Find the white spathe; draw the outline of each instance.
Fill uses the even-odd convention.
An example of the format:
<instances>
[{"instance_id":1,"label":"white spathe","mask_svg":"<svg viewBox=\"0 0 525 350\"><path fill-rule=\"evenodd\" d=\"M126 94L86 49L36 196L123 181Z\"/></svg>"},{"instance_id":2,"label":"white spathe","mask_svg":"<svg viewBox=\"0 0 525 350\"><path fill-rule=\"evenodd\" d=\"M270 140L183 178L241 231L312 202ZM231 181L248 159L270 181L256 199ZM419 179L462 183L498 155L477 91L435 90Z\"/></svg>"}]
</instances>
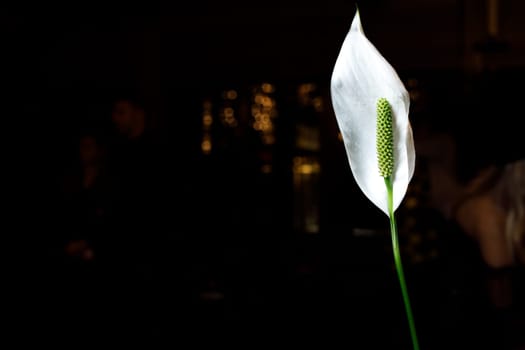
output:
<instances>
[{"instance_id":1,"label":"white spathe","mask_svg":"<svg viewBox=\"0 0 525 350\"><path fill-rule=\"evenodd\" d=\"M412 131L408 117L410 100L408 92L394 69L367 38L363 31L358 10L356 12L351 27L343 43L335 64L331 80L331 96L336 119L343 138L345 148L352 172L359 187L368 198L388 216L388 194L384 179L379 172L376 148L376 105L378 98L385 97L391 105L393 114L394 157L394 171L391 178L393 183L393 211L398 208L405 195L415 167L415 151Z\"/></svg>"}]
</instances>

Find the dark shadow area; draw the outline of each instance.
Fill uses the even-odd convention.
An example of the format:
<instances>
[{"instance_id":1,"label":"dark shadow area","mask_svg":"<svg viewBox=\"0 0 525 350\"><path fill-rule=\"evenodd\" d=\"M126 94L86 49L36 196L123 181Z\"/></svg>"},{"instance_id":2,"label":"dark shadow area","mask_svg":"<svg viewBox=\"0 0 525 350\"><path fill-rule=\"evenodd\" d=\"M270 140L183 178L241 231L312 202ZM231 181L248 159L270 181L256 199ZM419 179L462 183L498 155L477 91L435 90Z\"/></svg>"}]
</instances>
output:
<instances>
[{"instance_id":1,"label":"dark shadow area","mask_svg":"<svg viewBox=\"0 0 525 350\"><path fill-rule=\"evenodd\" d=\"M8 158L14 161L4 171L14 176L3 185L14 194L3 233L6 253L7 318L17 342L80 347L91 345L143 345L148 348L220 346L246 348L255 343L268 346L409 349L412 345L394 264L388 218L369 201L355 183L333 113L329 91L330 76L340 45L349 27L356 3L337 1L332 5L309 2L279 4L271 0L259 10L206 1L189 4L184 13L177 5L164 5L149 15L97 10L93 17L2 13L0 20L6 50L1 62L5 70L6 119L17 126L6 128ZM517 350L525 347L525 246L525 193L519 85L525 77L523 63L523 28L502 24L501 37L509 42L503 46L473 45L485 37L485 28L474 24L486 16L472 1L421 4L412 0L397 8L392 1L370 1L360 5L365 31L397 69L411 96L410 116L416 144L416 171L397 215L403 264L422 349L478 349ZM435 13L448 18L451 27L436 27ZM389 12L404 20L420 13L415 22L389 19ZM513 16L509 8L502 4L502 21Z\"/></svg>"}]
</instances>

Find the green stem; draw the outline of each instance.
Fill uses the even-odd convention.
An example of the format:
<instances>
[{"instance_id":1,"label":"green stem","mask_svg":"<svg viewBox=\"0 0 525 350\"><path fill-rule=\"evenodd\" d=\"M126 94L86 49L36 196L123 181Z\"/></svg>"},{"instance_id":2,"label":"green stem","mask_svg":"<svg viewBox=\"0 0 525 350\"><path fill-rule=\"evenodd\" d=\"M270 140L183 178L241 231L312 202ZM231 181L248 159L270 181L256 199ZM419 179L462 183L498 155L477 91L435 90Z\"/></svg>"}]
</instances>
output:
<instances>
[{"instance_id":1,"label":"green stem","mask_svg":"<svg viewBox=\"0 0 525 350\"><path fill-rule=\"evenodd\" d=\"M405 308L407 316L413 347L414 350L419 350L419 347L415 324L411 308L410 301L406 284L402 265L399 244L397 229L393 206L393 189L392 182L390 177L386 177L385 182L388 194L388 209L389 213L392 242L395 265L400 285Z\"/></svg>"}]
</instances>

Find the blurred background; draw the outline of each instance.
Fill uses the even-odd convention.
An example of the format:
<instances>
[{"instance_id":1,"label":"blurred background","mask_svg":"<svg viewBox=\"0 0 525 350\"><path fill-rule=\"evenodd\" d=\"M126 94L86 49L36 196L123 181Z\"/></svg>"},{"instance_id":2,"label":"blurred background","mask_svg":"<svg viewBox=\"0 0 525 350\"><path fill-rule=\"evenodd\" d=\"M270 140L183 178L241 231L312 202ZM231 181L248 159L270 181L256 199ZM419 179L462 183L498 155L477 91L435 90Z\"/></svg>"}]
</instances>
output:
<instances>
[{"instance_id":1,"label":"blurred background","mask_svg":"<svg viewBox=\"0 0 525 350\"><path fill-rule=\"evenodd\" d=\"M417 170L397 214L403 263L422 349L524 349L523 274L525 231L521 88L525 73L525 3L518 0L464 0L274 1L243 2L198 0L165 4L40 4L30 9L4 6L0 16L5 113L16 129L5 128L6 151L16 164L7 170L22 184L5 186L17 194L9 206L15 211L16 223L5 228L6 252L14 253L6 266L13 276L15 296L6 302L16 310L10 321L21 334L17 341L38 339L39 343L81 345L114 341L121 344L174 345L234 346L258 343L300 346L337 344L345 348L410 348L410 338L393 260L388 218L367 200L354 182L331 104L329 89L331 72L358 5L365 34L397 71L411 95L410 117L416 142Z\"/></svg>"}]
</instances>

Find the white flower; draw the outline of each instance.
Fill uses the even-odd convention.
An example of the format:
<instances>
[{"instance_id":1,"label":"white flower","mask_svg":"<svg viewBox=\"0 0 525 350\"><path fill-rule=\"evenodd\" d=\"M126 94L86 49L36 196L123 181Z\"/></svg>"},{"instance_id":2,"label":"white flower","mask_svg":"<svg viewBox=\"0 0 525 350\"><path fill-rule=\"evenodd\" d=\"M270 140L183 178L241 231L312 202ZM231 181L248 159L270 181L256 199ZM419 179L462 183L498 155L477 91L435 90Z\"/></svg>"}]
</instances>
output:
<instances>
[{"instance_id":1,"label":"white flower","mask_svg":"<svg viewBox=\"0 0 525 350\"><path fill-rule=\"evenodd\" d=\"M394 154L394 167L391 179L393 186L393 212L398 208L405 195L415 167L415 152L412 131L408 117L410 99L408 93L393 67L385 59L364 35L358 10L356 12L351 27L343 43L332 74L331 83L331 94L333 106L339 128L342 134L347 155L353 175L359 187L368 198L388 216L388 193L384 178L380 174L378 166L376 146L376 103L381 98L386 98L392 107Z\"/></svg>"}]
</instances>

